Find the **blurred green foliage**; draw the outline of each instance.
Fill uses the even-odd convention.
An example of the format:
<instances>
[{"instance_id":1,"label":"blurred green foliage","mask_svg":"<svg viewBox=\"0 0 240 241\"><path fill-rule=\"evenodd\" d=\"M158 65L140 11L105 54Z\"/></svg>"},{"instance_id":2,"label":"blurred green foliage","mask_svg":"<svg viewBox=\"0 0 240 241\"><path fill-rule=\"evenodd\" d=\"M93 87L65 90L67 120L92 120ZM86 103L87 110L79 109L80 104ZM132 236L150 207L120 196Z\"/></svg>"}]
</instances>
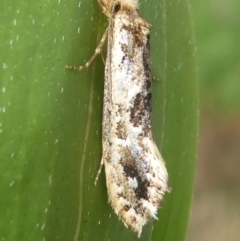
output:
<instances>
[{"instance_id":1,"label":"blurred green foliage","mask_svg":"<svg viewBox=\"0 0 240 241\"><path fill-rule=\"evenodd\" d=\"M204 0L200 1L196 0L191 1L194 24L194 28L196 39L197 52L199 69L200 94L201 106L204 110L210 110L217 113L222 116L230 116L238 114L240 109L240 44L240 16L239 18L240 1L236 0L229 1L219 0Z\"/></svg>"}]
</instances>

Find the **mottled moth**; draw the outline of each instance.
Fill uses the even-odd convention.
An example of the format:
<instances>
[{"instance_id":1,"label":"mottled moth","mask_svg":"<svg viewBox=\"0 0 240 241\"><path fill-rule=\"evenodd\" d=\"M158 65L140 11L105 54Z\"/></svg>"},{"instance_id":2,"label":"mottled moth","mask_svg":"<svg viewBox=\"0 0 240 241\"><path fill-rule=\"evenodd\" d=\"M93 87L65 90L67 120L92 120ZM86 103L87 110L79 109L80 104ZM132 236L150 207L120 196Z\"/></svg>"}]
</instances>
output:
<instances>
[{"instance_id":1,"label":"mottled moth","mask_svg":"<svg viewBox=\"0 0 240 241\"><path fill-rule=\"evenodd\" d=\"M90 65L96 55L100 53L104 42L108 35L107 56L105 66L104 101L102 131L102 141L103 151L101 164L105 167L107 189L109 200L115 212L127 227L130 226L132 230L140 237L142 231L142 227L149 221L157 219L157 211L161 204L164 194L169 191L168 180L168 176L165 164L152 137L152 113L151 100L152 96L151 85L152 78L150 68L150 49L149 42L151 26L138 14L138 0L98 0L103 12L109 19L109 25L92 58L84 66L67 66L67 68L79 70Z\"/></svg>"}]
</instances>

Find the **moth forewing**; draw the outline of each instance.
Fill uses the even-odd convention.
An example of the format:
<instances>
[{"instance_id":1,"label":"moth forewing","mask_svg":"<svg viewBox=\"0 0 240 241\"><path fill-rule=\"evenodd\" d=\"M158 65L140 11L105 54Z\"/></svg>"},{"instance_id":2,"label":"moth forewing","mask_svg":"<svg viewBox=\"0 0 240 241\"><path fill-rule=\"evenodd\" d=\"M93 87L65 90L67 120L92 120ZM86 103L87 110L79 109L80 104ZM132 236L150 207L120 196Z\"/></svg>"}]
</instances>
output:
<instances>
[{"instance_id":1,"label":"moth forewing","mask_svg":"<svg viewBox=\"0 0 240 241\"><path fill-rule=\"evenodd\" d=\"M108 50L105 68L104 101L103 124L103 159L106 175L109 200L115 212L126 226L130 226L133 231L140 237L143 227L147 222L157 218L157 211L160 206L164 194L169 190L168 183L168 174L163 160L152 138L152 118L151 95L151 78L149 48L149 40L151 27L139 14L137 10L137 1L125 1L107 1L107 5L103 6L104 13L110 14L108 36Z\"/></svg>"}]
</instances>

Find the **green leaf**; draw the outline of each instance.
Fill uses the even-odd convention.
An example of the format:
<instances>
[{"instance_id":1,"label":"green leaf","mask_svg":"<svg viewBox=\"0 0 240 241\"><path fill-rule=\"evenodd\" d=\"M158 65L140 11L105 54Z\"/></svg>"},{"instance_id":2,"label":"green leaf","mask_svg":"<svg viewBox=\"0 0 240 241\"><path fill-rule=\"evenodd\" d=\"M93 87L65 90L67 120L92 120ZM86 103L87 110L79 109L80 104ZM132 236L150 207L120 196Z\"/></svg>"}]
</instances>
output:
<instances>
[{"instance_id":1,"label":"green leaf","mask_svg":"<svg viewBox=\"0 0 240 241\"><path fill-rule=\"evenodd\" d=\"M141 238L139 239L119 221L107 201L107 193L105 185L105 174L101 174L96 187L94 181L101 159L101 131L104 67L100 56L89 69L78 72L65 70L63 66L81 64L91 56L107 25L107 19L103 16L96 0L84 1L16 1L10 0L0 2L0 8L5 10L0 14L1 25L0 32L2 39L0 43L1 58L0 107L0 163L1 177L0 188L1 192L0 201L0 240L24 241L29 240L75 240L151 240L153 226L150 224L145 227ZM155 139L163 154L169 173L172 192L167 194L154 229L152 240L184 240L191 200L196 153L198 107L194 47L189 6L187 1L173 3L155 0L150 2L141 1L140 11L146 20L153 25L151 37L151 49L154 75L163 78L163 83L153 83L153 132Z\"/></svg>"}]
</instances>

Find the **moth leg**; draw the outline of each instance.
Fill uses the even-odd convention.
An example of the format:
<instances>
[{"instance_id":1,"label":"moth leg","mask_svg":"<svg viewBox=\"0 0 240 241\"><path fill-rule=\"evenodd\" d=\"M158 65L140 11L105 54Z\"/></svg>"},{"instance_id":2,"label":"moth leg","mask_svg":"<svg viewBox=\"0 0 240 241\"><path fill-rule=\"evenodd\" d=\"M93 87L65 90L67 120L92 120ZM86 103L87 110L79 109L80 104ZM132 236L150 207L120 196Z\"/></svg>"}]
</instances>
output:
<instances>
[{"instance_id":1,"label":"moth leg","mask_svg":"<svg viewBox=\"0 0 240 241\"><path fill-rule=\"evenodd\" d=\"M104 165L103 159L102 157L100 164L96 177L94 183L96 186L99 176L100 176L103 165Z\"/></svg>"},{"instance_id":2,"label":"moth leg","mask_svg":"<svg viewBox=\"0 0 240 241\"><path fill-rule=\"evenodd\" d=\"M96 49L95 50L94 54L92 56L84 65L80 66L68 66L67 64L66 68L72 70L77 70L79 71L83 69L84 68L88 68L90 64L91 64L98 54L100 54L102 50L104 44L108 34L108 28L107 28L104 33Z\"/></svg>"}]
</instances>

